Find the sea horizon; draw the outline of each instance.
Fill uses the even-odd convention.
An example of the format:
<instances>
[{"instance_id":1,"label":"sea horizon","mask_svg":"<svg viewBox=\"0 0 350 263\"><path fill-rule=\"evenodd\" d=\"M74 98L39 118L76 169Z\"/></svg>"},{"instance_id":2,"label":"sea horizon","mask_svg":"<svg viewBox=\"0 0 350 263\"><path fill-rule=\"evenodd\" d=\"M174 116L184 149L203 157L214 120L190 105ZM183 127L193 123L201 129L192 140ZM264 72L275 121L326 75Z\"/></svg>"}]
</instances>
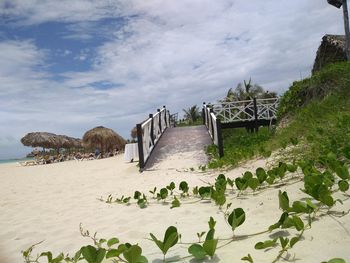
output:
<instances>
[{"instance_id":1,"label":"sea horizon","mask_svg":"<svg viewBox=\"0 0 350 263\"><path fill-rule=\"evenodd\" d=\"M0 159L0 164L4 164L17 162L22 161L32 160L34 158L30 157L24 157L22 158L14 158L4 159Z\"/></svg>"}]
</instances>

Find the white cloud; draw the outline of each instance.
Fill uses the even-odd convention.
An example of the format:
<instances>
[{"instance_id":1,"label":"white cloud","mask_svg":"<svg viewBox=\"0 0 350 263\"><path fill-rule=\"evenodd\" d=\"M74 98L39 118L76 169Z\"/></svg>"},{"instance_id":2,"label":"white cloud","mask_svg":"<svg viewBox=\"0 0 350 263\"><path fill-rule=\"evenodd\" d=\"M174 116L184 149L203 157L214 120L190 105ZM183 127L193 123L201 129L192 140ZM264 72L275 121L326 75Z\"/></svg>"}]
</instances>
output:
<instances>
[{"instance_id":1,"label":"white cloud","mask_svg":"<svg viewBox=\"0 0 350 263\"><path fill-rule=\"evenodd\" d=\"M308 75L321 37L326 33L343 33L341 11L328 5L326 1L284 0L249 1L241 0L232 1L190 0L167 1L159 0L133 0L120 2L110 1L39 1L5 1L0 4L1 12L19 23L31 25L51 21L71 23L71 32L76 33L76 39L96 37L105 36L105 42L95 50L82 51L77 58L89 61L94 53L92 69L85 72L65 72L60 75L65 80L53 81L49 72L45 67L48 50L40 50L30 41L7 41L0 43L0 137L13 136L17 140L27 132L38 130L67 134L73 136L82 136L84 131L98 125L109 126L128 138L130 129L158 107L165 105L174 112L193 105L220 99L228 90L239 82L249 78L267 88L276 91L284 91L292 81ZM121 17L129 17L122 26L103 28L98 32L88 27L101 19ZM115 89L97 90L94 83L116 84ZM5 9L5 3L11 7Z\"/></svg>"}]
</instances>

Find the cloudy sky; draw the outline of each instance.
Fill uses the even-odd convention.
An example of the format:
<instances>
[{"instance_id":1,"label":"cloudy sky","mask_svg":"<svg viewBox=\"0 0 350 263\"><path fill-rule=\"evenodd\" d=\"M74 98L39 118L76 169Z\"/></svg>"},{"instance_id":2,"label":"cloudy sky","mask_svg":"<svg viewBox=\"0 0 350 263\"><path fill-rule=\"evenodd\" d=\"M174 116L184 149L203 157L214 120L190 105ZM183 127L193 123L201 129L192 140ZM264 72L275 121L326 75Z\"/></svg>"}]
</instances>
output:
<instances>
[{"instance_id":1,"label":"cloudy sky","mask_svg":"<svg viewBox=\"0 0 350 263\"><path fill-rule=\"evenodd\" d=\"M19 141L26 133L34 131L45 131L77 137L82 137L85 131L99 125L110 127L128 139L132 127L164 104L172 112L182 113L182 109L195 104L200 105L203 101L212 102L224 97L228 89L249 78L267 89L283 93L293 81L309 75L318 45L324 33L343 34L342 11L327 4L326 0L173 0L59 0L0 0L0 159L20 157L31 150L23 146Z\"/></svg>"}]
</instances>

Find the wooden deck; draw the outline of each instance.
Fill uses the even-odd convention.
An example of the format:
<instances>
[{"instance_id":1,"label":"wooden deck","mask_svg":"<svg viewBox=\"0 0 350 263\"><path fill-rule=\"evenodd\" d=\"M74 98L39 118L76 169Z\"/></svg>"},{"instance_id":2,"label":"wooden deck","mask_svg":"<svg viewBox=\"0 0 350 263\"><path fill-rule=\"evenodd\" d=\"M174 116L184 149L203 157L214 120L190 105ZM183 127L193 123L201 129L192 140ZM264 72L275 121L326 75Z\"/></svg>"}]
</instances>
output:
<instances>
[{"instance_id":1,"label":"wooden deck","mask_svg":"<svg viewBox=\"0 0 350 263\"><path fill-rule=\"evenodd\" d=\"M187 158L186 163L191 165L191 167L196 168L200 165L207 164L208 158L205 152L205 147L213 143L205 126L200 126L180 127L168 128L164 133L157 144L145 166L145 170L159 169L163 161L167 160L167 166L173 162L177 162L185 157ZM191 160L187 160L189 156ZM166 167L170 169L174 167Z\"/></svg>"}]
</instances>

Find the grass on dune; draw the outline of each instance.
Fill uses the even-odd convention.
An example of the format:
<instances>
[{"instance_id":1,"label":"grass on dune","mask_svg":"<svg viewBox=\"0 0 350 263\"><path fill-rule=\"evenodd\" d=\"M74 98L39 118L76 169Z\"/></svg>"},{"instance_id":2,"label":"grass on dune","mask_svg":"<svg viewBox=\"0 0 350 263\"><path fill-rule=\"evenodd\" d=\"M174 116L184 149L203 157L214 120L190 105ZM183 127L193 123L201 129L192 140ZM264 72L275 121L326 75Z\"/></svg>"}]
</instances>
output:
<instances>
[{"instance_id":1,"label":"grass on dune","mask_svg":"<svg viewBox=\"0 0 350 263\"><path fill-rule=\"evenodd\" d=\"M216 168L226 166L236 166L239 162L253 158L255 156L266 156L272 151L285 148L290 145L297 145L288 150L289 158L298 159L306 158L316 160L321 156L330 152L340 156L350 150L350 62L332 64L310 78L301 81L295 82L281 98L278 115L278 121L287 122L285 126L270 131L266 128L260 128L259 133L255 134L248 133L243 129L229 129L223 131L224 149L225 156L220 159L215 146L208 147L208 153L213 157L209 164L209 168Z\"/></svg>"}]
</instances>

